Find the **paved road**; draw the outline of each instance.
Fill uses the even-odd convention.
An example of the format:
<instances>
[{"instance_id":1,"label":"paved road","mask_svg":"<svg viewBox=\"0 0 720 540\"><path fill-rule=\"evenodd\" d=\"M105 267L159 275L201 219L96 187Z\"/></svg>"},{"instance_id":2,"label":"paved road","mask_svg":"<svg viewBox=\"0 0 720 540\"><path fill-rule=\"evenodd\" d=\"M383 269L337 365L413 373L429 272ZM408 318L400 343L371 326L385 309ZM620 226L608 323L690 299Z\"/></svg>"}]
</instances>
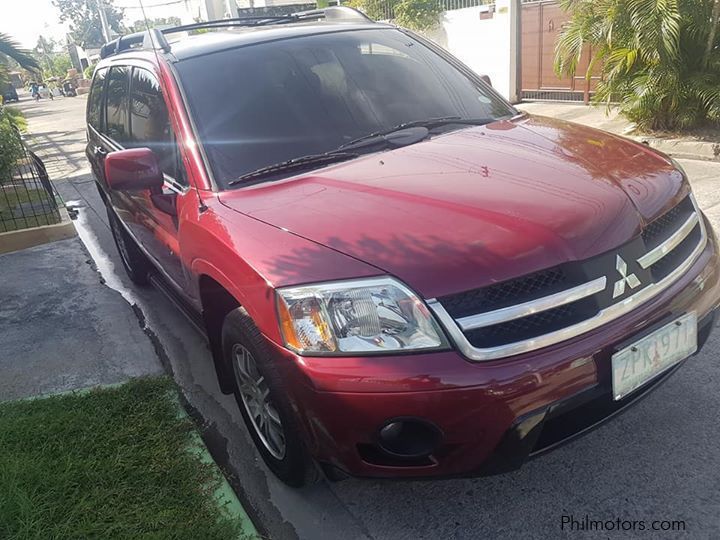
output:
<instances>
[{"instance_id":1,"label":"paved road","mask_svg":"<svg viewBox=\"0 0 720 540\"><path fill-rule=\"evenodd\" d=\"M686 538L720 538L720 424L717 417L720 406L720 331L712 337L702 354L690 360L671 380L620 418L509 475L482 479L409 482L350 480L332 484L324 483L299 491L287 489L270 476L252 448L233 399L220 394L212 372L210 355L201 338L165 298L152 289L132 290L120 267L101 204L83 161L83 98L68 98L51 103L25 104L35 136L60 158L50 169L66 176L55 182L64 198L82 206L81 233L110 285L121 289L142 311L159 354L165 358L189 401L204 419L216 454L227 464L245 503L251 506L260 525L272 538L350 539L490 538L619 537L676 538L678 533L571 533L561 530L561 517L640 520L671 519L686 520ZM720 226L720 164L684 161L700 202L716 224Z\"/></svg>"},{"instance_id":2,"label":"paved road","mask_svg":"<svg viewBox=\"0 0 720 540\"><path fill-rule=\"evenodd\" d=\"M150 342L143 337L135 314L129 305L115 292L103 285L79 239L72 238L24 250L0 255L0 299L0 401L123 382L132 377L160 374L164 371Z\"/></svg>"}]
</instances>

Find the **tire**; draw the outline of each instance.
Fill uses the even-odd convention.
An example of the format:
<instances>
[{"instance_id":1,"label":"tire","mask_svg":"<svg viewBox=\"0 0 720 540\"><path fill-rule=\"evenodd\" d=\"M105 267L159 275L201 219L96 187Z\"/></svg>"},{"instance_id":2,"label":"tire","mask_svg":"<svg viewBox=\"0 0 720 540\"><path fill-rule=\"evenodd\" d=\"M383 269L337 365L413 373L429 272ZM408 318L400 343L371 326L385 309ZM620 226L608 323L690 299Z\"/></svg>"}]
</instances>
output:
<instances>
[{"instance_id":1,"label":"tire","mask_svg":"<svg viewBox=\"0 0 720 540\"><path fill-rule=\"evenodd\" d=\"M111 231L124 268L128 276L133 283L140 286L146 286L149 282L148 275L151 269L151 264L147 258L137 245L135 241L126 231L113 210L108 207L107 212Z\"/></svg>"},{"instance_id":2,"label":"tire","mask_svg":"<svg viewBox=\"0 0 720 540\"><path fill-rule=\"evenodd\" d=\"M292 487L299 487L317 480L318 473L305 448L294 412L284 390L285 385L270 357L267 345L256 326L243 308L237 308L229 313L224 321L222 329L222 344L223 356L229 367L228 372L233 374L235 397L248 430L257 449L268 467L280 480ZM252 389L252 384L244 384L243 370L255 378L256 388ZM282 444L271 433L279 428L282 433ZM264 400L269 407L253 406L253 395L256 402ZM248 358L253 368L248 369Z\"/></svg>"}]
</instances>

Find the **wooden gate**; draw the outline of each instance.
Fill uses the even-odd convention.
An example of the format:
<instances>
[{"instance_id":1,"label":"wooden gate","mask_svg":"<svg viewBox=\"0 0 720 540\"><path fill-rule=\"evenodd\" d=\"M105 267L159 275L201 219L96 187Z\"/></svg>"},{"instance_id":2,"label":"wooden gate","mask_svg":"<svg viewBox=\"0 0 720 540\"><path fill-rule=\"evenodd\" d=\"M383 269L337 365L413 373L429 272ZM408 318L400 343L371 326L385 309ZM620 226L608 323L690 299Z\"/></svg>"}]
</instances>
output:
<instances>
[{"instance_id":1,"label":"wooden gate","mask_svg":"<svg viewBox=\"0 0 720 540\"><path fill-rule=\"evenodd\" d=\"M588 102L598 78L594 77L588 82L585 75L590 59L590 51L584 54L574 77L558 77L554 71L554 62L555 44L563 24L568 21L569 17L554 0L522 0L520 20L520 99L537 100L582 101Z\"/></svg>"}]
</instances>

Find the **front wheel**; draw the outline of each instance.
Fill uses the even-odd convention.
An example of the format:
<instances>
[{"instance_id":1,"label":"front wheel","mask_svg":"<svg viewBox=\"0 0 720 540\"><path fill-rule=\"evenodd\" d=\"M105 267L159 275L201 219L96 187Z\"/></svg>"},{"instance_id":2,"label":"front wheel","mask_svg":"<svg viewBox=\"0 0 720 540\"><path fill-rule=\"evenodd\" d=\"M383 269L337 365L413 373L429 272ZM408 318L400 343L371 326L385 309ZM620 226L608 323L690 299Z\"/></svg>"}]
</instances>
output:
<instances>
[{"instance_id":1,"label":"front wheel","mask_svg":"<svg viewBox=\"0 0 720 540\"><path fill-rule=\"evenodd\" d=\"M254 443L266 464L280 480L293 487L299 487L317 478L316 469L307 454L282 380L269 356L266 343L245 310L239 307L226 316L222 330L222 347L225 360L232 369L235 385L234 393L245 423Z\"/></svg>"},{"instance_id":2,"label":"front wheel","mask_svg":"<svg viewBox=\"0 0 720 540\"><path fill-rule=\"evenodd\" d=\"M110 228L122 262L127 274L131 281L137 285L143 286L149 283L148 275L151 269L151 265L147 258L137 245L134 240L123 227L114 211L108 207L107 211Z\"/></svg>"}]
</instances>

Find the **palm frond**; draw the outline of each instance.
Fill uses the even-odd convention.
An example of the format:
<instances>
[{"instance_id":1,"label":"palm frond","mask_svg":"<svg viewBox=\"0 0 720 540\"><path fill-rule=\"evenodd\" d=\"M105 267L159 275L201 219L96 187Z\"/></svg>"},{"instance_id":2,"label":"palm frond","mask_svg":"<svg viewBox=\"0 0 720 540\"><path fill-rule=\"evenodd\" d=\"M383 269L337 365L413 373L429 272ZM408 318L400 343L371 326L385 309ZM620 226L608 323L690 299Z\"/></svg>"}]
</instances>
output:
<instances>
[{"instance_id":1,"label":"palm frond","mask_svg":"<svg viewBox=\"0 0 720 540\"><path fill-rule=\"evenodd\" d=\"M16 41L6 34L0 32L0 54L4 55L12 59L16 62L23 68L29 70L38 70L40 67L37 61L28 50L22 49Z\"/></svg>"},{"instance_id":2,"label":"palm frond","mask_svg":"<svg viewBox=\"0 0 720 540\"><path fill-rule=\"evenodd\" d=\"M582 55L591 45L593 53L587 75L600 72L601 77L594 96L595 103L618 103L620 111L644 129L671 129L684 128L720 120L720 37L713 37L712 25L716 23L713 9L720 0L560 0L560 5L571 14L570 20L562 29L556 43L555 69L559 73L575 75ZM707 51L707 41L713 41L714 45ZM715 27L715 34L720 34L720 28Z\"/></svg>"}]
</instances>

